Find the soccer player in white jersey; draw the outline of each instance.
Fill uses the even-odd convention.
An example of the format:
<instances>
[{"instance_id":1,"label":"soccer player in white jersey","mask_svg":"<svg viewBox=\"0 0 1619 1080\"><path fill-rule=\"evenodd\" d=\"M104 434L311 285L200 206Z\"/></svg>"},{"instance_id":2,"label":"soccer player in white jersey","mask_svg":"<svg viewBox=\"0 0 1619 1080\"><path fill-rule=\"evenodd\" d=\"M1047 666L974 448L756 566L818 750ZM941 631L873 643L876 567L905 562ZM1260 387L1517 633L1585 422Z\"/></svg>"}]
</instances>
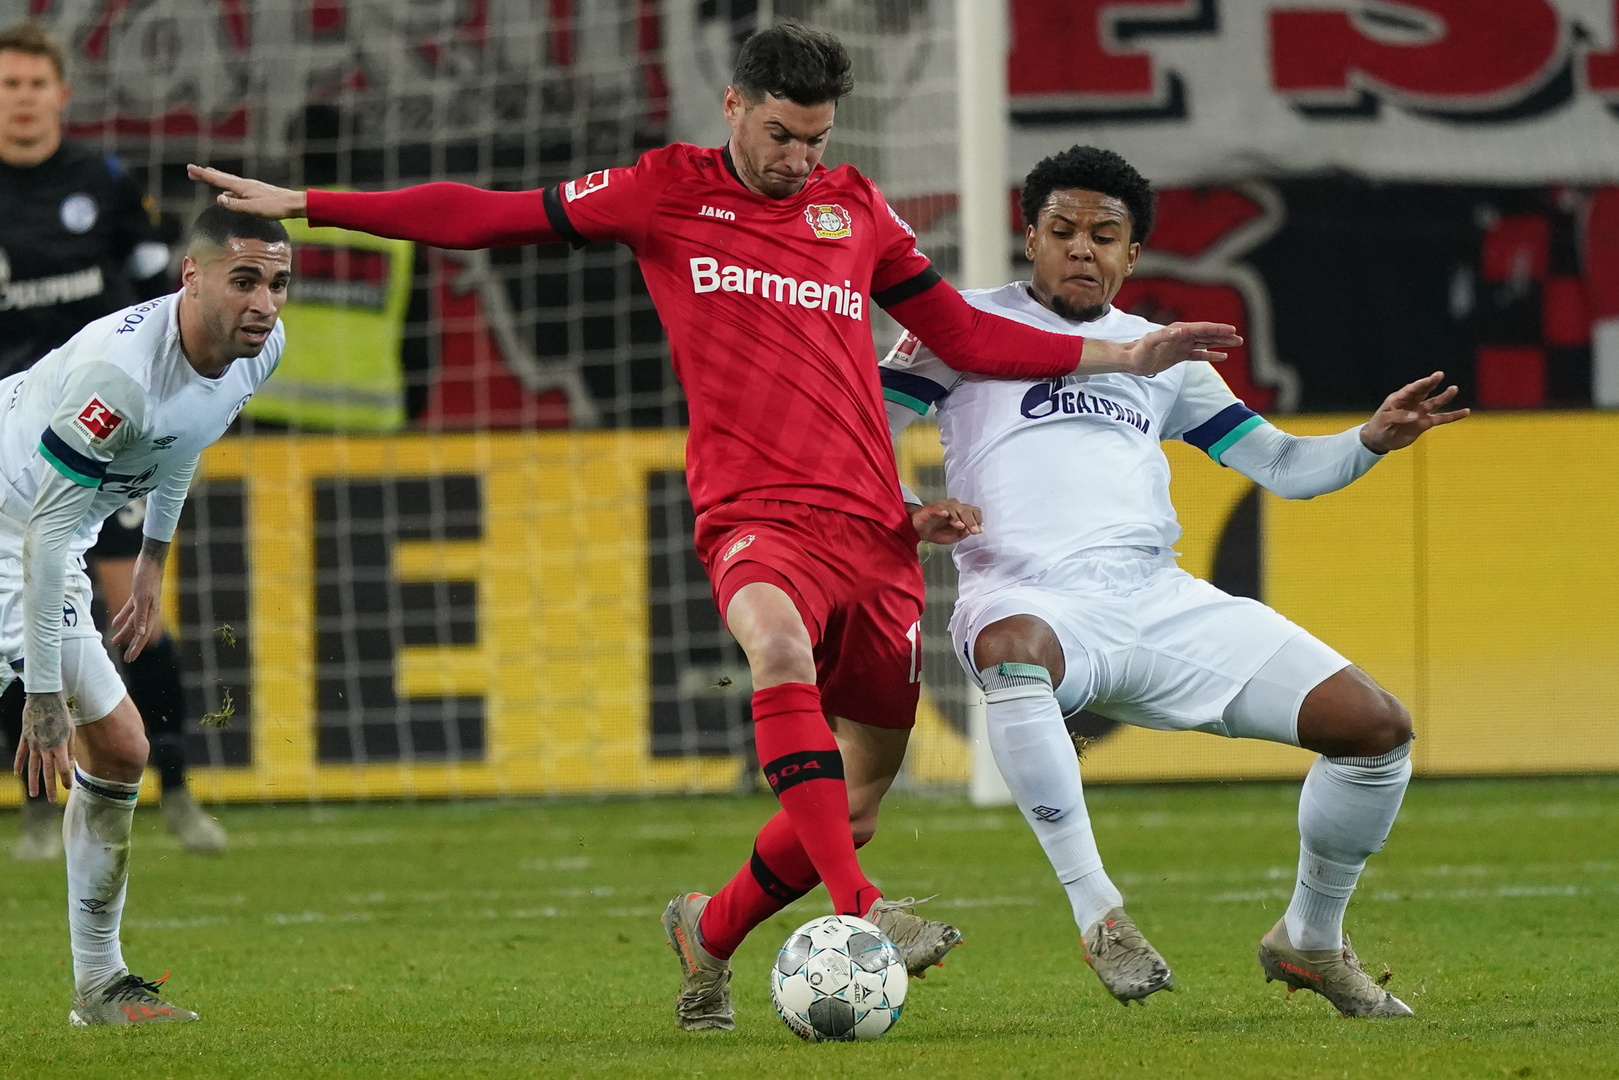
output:
<instances>
[{"instance_id":1,"label":"soccer player in white jersey","mask_svg":"<svg viewBox=\"0 0 1619 1080\"><path fill-rule=\"evenodd\" d=\"M1363 972L1341 926L1349 897L1369 855L1382 849L1410 776L1411 719L1398 701L1331 648L1256 600L1233 597L1177 568L1172 546L1181 532L1169 496L1170 471L1159 441L1182 438L1282 497L1309 498L1342 488L1431 427L1461 419L1467 410L1443 411L1456 392L1436 373L1393 393L1367 423L1329 437L1295 437L1279 431L1241 403L1207 362L1189 362L1149 377L1115 374L1035 382L999 381L957 374L907 335L883 362L883 381L893 433L936 406L950 493L982 509L983 530L955 546L961 588L950 626L957 655L987 694L989 740L998 766L1068 893L1088 961L1109 991L1125 1004L1174 985L1169 967L1137 930L1102 865L1083 799L1080 770L1062 717L1083 708L1121 722L1165 730L1195 730L1302 746L1319 754L1303 785L1299 814L1301 849L1296 890L1286 913L1262 939L1258 955L1266 977L1321 993L1346 1016L1403 1017L1412 1011ZM1042 328L1104 339L1133 340L1157 327L1111 306L1153 223L1150 185L1116 153L1077 146L1038 164L1026 179L1022 199L1032 280L965 294L974 306Z\"/></svg>"},{"instance_id":2,"label":"soccer player in white jersey","mask_svg":"<svg viewBox=\"0 0 1619 1080\"><path fill-rule=\"evenodd\" d=\"M131 598L113 620L114 642L133 660L156 630L163 570L170 541L200 454L223 434L279 360L285 336L277 318L291 278L291 249L281 224L213 205L193 225L179 292L110 314L90 324L27 371L0 381L0 661L0 688L21 676L26 692L23 732L14 763L34 795L43 787L54 801L59 777L68 794L63 827L75 996L69 1019L74 1026L195 1020L197 1016L158 997L158 985L128 971L119 944L132 819L148 748L141 720L90 618L91 589L81 556L94 543L103 520L133 499L148 497L143 544L133 577Z\"/></svg>"}]
</instances>

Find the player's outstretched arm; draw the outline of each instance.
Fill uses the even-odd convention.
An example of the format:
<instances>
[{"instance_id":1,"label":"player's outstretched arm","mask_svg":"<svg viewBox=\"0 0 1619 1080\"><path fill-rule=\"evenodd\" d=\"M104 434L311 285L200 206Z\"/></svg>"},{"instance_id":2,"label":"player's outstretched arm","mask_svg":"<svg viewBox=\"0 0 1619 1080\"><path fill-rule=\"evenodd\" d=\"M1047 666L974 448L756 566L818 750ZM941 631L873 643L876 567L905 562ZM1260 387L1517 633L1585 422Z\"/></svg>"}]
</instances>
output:
<instances>
[{"instance_id":1,"label":"player's outstretched arm","mask_svg":"<svg viewBox=\"0 0 1619 1080\"><path fill-rule=\"evenodd\" d=\"M1245 432L1215 458L1285 499L1308 499L1344 488L1365 474L1388 452L1410 446L1427 429L1467 417L1467 409L1445 411L1457 392L1455 385L1435 394L1444 374L1437 372L1390 395L1368 423L1327 436L1294 436L1254 418Z\"/></svg>"},{"instance_id":2,"label":"player's outstretched arm","mask_svg":"<svg viewBox=\"0 0 1619 1080\"><path fill-rule=\"evenodd\" d=\"M1083 358L1076 374L1124 373L1149 377L1186 361L1224 361L1228 355L1218 350L1242 345L1243 340L1231 325L1206 322L1177 322L1150 333L1135 341L1119 343L1087 339Z\"/></svg>"},{"instance_id":3,"label":"player's outstretched arm","mask_svg":"<svg viewBox=\"0 0 1619 1080\"><path fill-rule=\"evenodd\" d=\"M268 218L309 218L313 224L342 227L381 236L460 250L554 242L566 239L550 225L544 205L544 191L497 192L456 183L438 182L375 193L291 190L197 165L188 165L189 177L224 189L216 200L224 207Z\"/></svg>"},{"instance_id":4,"label":"player's outstretched arm","mask_svg":"<svg viewBox=\"0 0 1619 1080\"><path fill-rule=\"evenodd\" d=\"M1213 350L1235 346L1243 342L1231 325L1208 323L1179 323L1128 343L1107 342L1046 331L973 307L953 288L940 280L914 295L885 305L886 311L954 371L1001 378L1035 380L1071 375L1123 372L1148 375L1187 360L1222 360L1225 354Z\"/></svg>"},{"instance_id":5,"label":"player's outstretched arm","mask_svg":"<svg viewBox=\"0 0 1619 1080\"><path fill-rule=\"evenodd\" d=\"M223 189L216 201L225 208L271 219L303 218L307 216L307 197L305 192L275 186L261 181L240 177L220 170L191 164L186 169L191 179Z\"/></svg>"},{"instance_id":6,"label":"player's outstretched arm","mask_svg":"<svg viewBox=\"0 0 1619 1080\"><path fill-rule=\"evenodd\" d=\"M1435 372L1429 376L1411 383L1389 395L1360 432L1361 442L1374 453L1383 454L1410 446L1428 429L1458 421L1469 415L1470 410L1465 408L1445 411L1445 407L1453 400L1459 391L1455 384L1435 394L1444 378L1443 372Z\"/></svg>"}]
</instances>

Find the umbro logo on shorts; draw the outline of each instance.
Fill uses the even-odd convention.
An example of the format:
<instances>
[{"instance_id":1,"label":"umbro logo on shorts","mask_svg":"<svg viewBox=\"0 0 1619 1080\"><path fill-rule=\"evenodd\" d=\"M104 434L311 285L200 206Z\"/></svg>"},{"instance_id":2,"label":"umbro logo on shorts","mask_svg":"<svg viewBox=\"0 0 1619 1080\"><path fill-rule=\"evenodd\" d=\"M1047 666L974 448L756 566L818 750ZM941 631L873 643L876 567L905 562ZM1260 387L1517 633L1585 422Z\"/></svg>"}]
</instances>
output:
<instances>
[{"instance_id":1,"label":"umbro logo on shorts","mask_svg":"<svg viewBox=\"0 0 1619 1080\"><path fill-rule=\"evenodd\" d=\"M730 546L722 557L722 563L727 562L734 556L753 543L756 538L754 534L749 534L737 540L737 541Z\"/></svg>"}]
</instances>

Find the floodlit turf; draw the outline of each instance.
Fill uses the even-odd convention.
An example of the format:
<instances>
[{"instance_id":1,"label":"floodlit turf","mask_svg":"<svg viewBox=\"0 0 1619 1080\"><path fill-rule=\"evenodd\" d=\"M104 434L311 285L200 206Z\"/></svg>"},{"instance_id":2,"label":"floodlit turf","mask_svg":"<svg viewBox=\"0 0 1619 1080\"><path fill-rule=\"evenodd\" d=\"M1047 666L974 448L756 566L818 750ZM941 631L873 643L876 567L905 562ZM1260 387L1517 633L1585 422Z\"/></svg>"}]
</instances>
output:
<instances>
[{"instance_id":1,"label":"floodlit turf","mask_svg":"<svg viewBox=\"0 0 1619 1080\"><path fill-rule=\"evenodd\" d=\"M187 857L162 832L155 812L140 812L124 938L127 958L148 978L170 967L173 999L202 1013L201 1023L177 1028L76 1031L66 1025L70 991L61 867L0 863L0 1075L8 1078L601 1076L1028 1077L1586 1077L1619 1075L1619 779L1418 784L1350 911L1350 927L1368 969L1393 968L1391 987L1417 1010L1415 1020L1377 1023L1342 1021L1320 998L1265 984L1253 956L1257 940L1281 911L1293 877L1295 790L1286 784L1098 789L1089 792L1099 837L1136 920L1174 966L1181 989L1126 1010L1107 997L1083 963L1065 901L1029 831L1014 813L922 798L894 798L864 862L889 893L942 894L929 911L959 923L967 939L944 969L916 983L898 1026L877 1044L805 1045L789 1034L770 1010L765 972L787 930L826 909L819 891L761 929L736 957L738 1031L681 1034L670 1019L676 969L656 917L677 889L717 887L748 852L752 831L772 807L763 799L251 808L224 811L234 846L221 860ZM4 814L0 843L11 844L16 815Z\"/></svg>"}]
</instances>

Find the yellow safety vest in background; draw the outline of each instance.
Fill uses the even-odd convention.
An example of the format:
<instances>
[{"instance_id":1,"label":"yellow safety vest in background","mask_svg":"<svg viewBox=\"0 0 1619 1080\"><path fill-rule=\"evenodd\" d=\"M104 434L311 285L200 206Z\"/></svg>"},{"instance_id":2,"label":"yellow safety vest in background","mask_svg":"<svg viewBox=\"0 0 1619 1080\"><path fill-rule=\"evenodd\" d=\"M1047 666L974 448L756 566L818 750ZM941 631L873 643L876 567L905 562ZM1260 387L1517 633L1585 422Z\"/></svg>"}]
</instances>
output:
<instances>
[{"instance_id":1,"label":"yellow safety vest in background","mask_svg":"<svg viewBox=\"0 0 1619 1080\"><path fill-rule=\"evenodd\" d=\"M277 372L261 388L244 411L256 419L286 423L305 430L394 431L405 426L404 377L401 362L402 335L411 289L413 246L409 241L385 239L339 228L314 228L301 218L284 222L294 245L293 283L281 316L286 332L286 347Z\"/></svg>"}]
</instances>

